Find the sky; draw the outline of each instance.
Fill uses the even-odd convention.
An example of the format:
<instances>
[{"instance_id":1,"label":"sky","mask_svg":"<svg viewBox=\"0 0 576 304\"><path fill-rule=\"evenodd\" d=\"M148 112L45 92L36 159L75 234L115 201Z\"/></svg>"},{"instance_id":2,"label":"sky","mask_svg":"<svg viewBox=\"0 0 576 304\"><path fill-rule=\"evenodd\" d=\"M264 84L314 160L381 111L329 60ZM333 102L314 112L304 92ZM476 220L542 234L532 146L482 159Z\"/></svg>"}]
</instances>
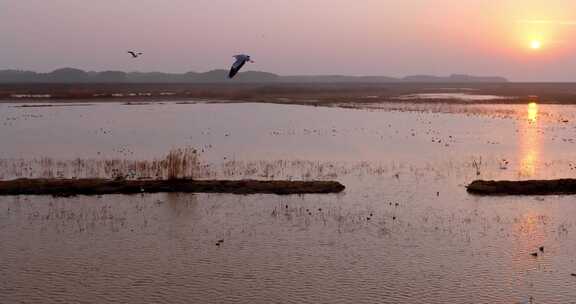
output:
<instances>
[{"instance_id":1,"label":"sky","mask_svg":"<svg viewBox=\"0 0 576 304\"><path fill-rule=\"evenodd\" d=\"M23 69L44 72L63 67L73 67L89 70L159 71L166 72L206 71L218 68L228 68L235 54L244 53L251 55L256 62L247 68L285 75L333 74L402 76L420 74L446 75L454 73L505 77L515 81L576 81L576 12L576 0L530 0L0 0L0 69ZM130 59L127 50L143 51L144 55L137 59Z\"/></svg>"}]
</instances>

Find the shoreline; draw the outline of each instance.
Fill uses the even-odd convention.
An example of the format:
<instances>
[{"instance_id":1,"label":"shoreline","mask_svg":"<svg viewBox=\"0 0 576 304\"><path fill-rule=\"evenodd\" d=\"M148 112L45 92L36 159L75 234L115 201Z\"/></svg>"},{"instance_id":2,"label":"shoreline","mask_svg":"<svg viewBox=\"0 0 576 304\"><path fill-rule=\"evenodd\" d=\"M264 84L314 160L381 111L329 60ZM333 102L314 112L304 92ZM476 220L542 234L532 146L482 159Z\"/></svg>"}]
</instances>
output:
<instances>
[{"instance_id":1,"label":"shoreline","mask_svg":"<svg viewBox=\"0 0 576 304\"><path fill-rule=\"evenodd\" d=\"M467 186L467 192L471 194L483 196L496 196L513 195L517 196L528 195L571 195L576 194L576 179L556 179L554 180L536 180L514 181L492 181L478 180L474 181Z\"/></svg>"},{"instance_id":2,"label":"shoreline","mask_svg":"<svg viewBox=\"0 0 576 304\"><path fill-rule=\"evenodd\" d=\"M576 83L365 83L306 83L218 84L96 84L22 84L0 84L0 103L60 103L64 104L84 102L97 103L115 102L146 103L172 102L191 103L195 101L209 103L245 103L249 102L262 103L313 105L355 104L360 103L372 104L381 103L415 103L482 104L522 104L533 102L544 104L576 104ZM406 99L406 95L431 94L447 94L453 93L471 95L489 95L502 97L502 99L476 100L462 100L451 98L420 98Z\"/></svg>"}]
</instances>

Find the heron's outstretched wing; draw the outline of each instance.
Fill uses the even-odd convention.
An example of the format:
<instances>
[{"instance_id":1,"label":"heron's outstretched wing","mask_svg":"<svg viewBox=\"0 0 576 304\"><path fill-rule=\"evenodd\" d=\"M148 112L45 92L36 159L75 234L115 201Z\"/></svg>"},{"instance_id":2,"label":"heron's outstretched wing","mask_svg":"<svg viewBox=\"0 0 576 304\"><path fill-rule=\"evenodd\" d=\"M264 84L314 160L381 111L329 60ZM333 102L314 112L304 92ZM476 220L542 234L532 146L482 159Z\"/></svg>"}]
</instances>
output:
<instances>
[{"instance_id":1,"label":"heron's outstretched wing","mask_svg":"<svg viewBox=\"0 0 576 304\"><path fill-rule=\"evenodd\" d=\"M247 58L239 56L235 56L236 60L230 69L228 77L231 78L233 78L240 70L245 64L247 62Z\"/></svg>"}]
</instances>

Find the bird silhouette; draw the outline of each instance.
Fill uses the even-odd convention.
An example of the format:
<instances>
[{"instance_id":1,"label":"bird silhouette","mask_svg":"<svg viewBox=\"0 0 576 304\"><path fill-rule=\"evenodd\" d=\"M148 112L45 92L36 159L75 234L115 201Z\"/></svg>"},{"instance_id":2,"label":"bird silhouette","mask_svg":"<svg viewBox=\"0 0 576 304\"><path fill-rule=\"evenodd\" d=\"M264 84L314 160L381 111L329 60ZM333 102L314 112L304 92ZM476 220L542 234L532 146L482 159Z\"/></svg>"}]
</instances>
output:
<instances>
[{"instance_id":1,"label":"bird silhouette","mask_svg":"<svg viewBox=\"0 0 576 304\"><path fill-rule=\"evenodd\" d=\"M131 55L133 59L134 58L137 58L141 56L142 55L144 54L142 52L128 51L127 53Z\"/></svg>"},{"instance_id":2,"label":"bird silhouette","mask_svg":"<svg viewBox=\"0 0 576 304\"><path fill-rule=\"evenodd\" d=\"M246 55L236 55L232 57L236 58L235 59L235 61L232 66L229 72L228 78L231 79L235 76L246 63L246 62L250 62L252 63L255 61L252 61L250 56Z\"/></svg>"}]
</instances>

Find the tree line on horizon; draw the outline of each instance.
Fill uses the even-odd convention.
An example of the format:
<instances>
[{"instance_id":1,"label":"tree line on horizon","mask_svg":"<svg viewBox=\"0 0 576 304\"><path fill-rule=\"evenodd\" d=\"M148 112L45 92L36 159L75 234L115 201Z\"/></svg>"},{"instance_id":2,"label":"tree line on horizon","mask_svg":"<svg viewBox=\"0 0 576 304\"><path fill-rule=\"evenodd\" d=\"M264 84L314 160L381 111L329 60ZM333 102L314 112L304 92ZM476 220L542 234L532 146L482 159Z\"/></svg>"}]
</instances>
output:
<instances>
[{"instance_id":1,"label":"tree line on horizon","mask_svg":"<svg viewBox=\"0 0 576 304\"><path fill-rule=\"evenodd\" d=\"M232 83L236 82L247 83L374 83L409 82L450 82L454 83L477 82L490 82L494 83L507 82L507 78L499 77L483 77L459 74L455 74L445 77L426 75L417 75L398 78L383 76L350 76L340 75L282 76L272 73L256 71L248 71L240 73L234 80L227 79L228 71L220 69L201 73L196 72L178 73L106 71L101 72L85 71L73 68L61 68L48 73L40 73L32 71L16 70L0 70L0 83Z\"/></svg>"}]
</instances>

